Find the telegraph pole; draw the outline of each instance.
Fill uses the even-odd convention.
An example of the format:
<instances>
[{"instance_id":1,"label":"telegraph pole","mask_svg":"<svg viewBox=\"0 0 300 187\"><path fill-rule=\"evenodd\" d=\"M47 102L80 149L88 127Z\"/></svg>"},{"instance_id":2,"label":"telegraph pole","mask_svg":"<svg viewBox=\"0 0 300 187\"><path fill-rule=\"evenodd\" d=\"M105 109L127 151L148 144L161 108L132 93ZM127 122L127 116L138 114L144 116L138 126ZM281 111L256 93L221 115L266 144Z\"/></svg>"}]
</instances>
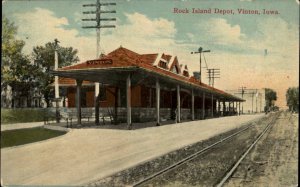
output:
<instances>
[{"instance_id":1,"label":"telegraph pole","mask_svg":"<svg viewBox=\"0 0 300 187\"><path fill-rule=\"evenodd\" d=\"M60 121L59 104L60 99L59 98L59 85L58 76L55 76L55 94L56 110L56 123L59 123ZM55 61L54 70L57 70L58 68L58 53L57 48L58 50L58 44L59 42L56 38L54 41L55 52L54 57L55 55Z\"/></svg>"},{"instance_id":2,"label":"telegraph pole","mask_svg":"<svg viewBox=\"0 0 300 187\"><path fill-rule=\"evenodd\" d=\"M262 111L261 107L262 103L262 95L263 94L259 93L260 101L260 114Z\"/></svg>"},{"instance_id":3,"label":"telegraph pole","mask_svg":"<svg viewBox=\"0 0 300 187\"><path fill-rule=\"evenodd\" d=\"M220 78L220 69L213 68L211 69L207 69L208 77L209 81L209 85L213 87L214 87L214 79L216 78Z\"/></svg>"},{"instance_id":4,"label":"telegraph pole","mask_svg":"<svg viewBox=\"0 0 300 187\"><path fill-rule=\"evenodd\" d=\"M257 94L257 89L247 89L248 93L246 93L251 95L252 103L251 113L254 113L254 95ZM256 101L256 111L257 109L257 99Z\"/></svg>"},{"instance_id":5,"label":"telegraph pole","mask_svg":"<svg viewBox=\"0 0 300 187\"><path fill-rule=\"evenodd\" d=\"M199 51L193 52L190 53L193 54L199 54L200 56L200 71L199 78L201 84L201 53L211 52L209 51L211 50L203 50L203 48L201 47L197 50Z\"/></svg>"},{"instance_id":6,"label":"telegraph pole","mask_svg":"<svg viewBox=\"0 0 300 187\"><path fill-rule=\"evenodd\" d=\"M256 88L256 90L256 114L258 111L257 102L258 92Z\"/></svg>"},{"instance_id":7,"label":"telegraph pole","mask_svg":"<svg viewBox=\"0 0 300 187\"><path fill-rule=\"evenodd\" d=\"M83 14L95 14L95 18L89 19L82 19L82 21L95 22L96 22L96 25L87 26L83 26L82 28L87 29L91 29L96 28L97 38L97 45L96 58L99 58L100 44L100 29L103 28L114 28L117 26L113 25L102 25L101 22L104 21L116 21L116 18L100 18L102 17L101 14L110 13L116 13L116 11L115 10L107 11L101 10L101 7L105 6L116 5L116 3L100 3L100 0L96 0L96 4L84 4L83 7L96 7L96 11L84 11Z\"/></svg>"},{"instance_id":8,"label":"telegraph pole","mask_svg":"<svg viewBox=\"0 0 300 187\"><path fill-rule=\"evenodd\" d=\"M243 95L244 97L246 87L243 86L237 90L241 91L242 98L243 100ZM243 101L242 103L242 115L243 113Z\"/></svg>"},{"instance_id":9,"label":"telegraph pole","mask_svg":"<svg viewBox=\"0 0 300 187\"><path fill-rule=\"evenodd\" d=\"M211 85L211 69L207 69L208 76L209 82L210 87Z\"/></svg>"},{"instance_id":10,"label":"telegraph pole","mask_svg":"<svg viewBox=\"0 0 300 187\"><path fill-rule=\"evenodd\" d=\"M251 112L253 115L253 104L254 92L251 93L252 97L252 107L251 110L252 108Z\"/></svg>"},{"instance_id":11,"label":"telegraph pole","mask_svg":"<svg viewBox=\"0 0 300 187\"><path fill-rule=\"evenodd\" d=\"M96 22L96 25L84 26L81 28L88 29L96 29L96 35L97 39L96 46L96 59L99 58L100 46L100 29L103 28L114 28L117 26L113 25L102 25L101 22L104 21L116 21L116 18L102 18L102 16L100 15L107 13L116 13L116 11L115 10L107 11L101 10L101 7L105 6L109 6L111 5L113 6L117 4L115 3L107 3L109 2L104 3L100 3L100 0L96 0L96 4L84 4L83 7L96 7L96 10L90 11L84 11L83 14L94 14L95 16L95 18L89 19L82 19L82 21L95 22ZM99 109L98 111L99 106L99 102L97 99L98 96L100 91L100 85L99 83L95 83L95 104L96 120L96 124L100 123L99 122Z\"/></svg>"}]
</instances>

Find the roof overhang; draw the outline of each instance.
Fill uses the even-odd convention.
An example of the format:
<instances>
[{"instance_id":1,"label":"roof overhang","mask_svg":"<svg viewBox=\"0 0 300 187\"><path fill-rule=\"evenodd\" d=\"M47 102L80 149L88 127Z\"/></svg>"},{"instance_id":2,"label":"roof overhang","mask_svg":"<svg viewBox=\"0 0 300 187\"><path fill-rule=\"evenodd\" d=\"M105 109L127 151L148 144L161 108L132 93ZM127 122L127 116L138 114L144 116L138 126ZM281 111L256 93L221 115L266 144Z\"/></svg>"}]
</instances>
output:
<instances>
[{"instance_id":1,"label":"roof overhang","mask_svg":"<svg viewBox=\"0 0 300 187\"><path fill-rule=\"evenodd\" d=\"M100 82L104 84L123 86L125 86L124 82L125 82L128 75L131 75L131 79L132 85L143 83L145 79L150 80L150 84L154 85L157 78L163 87L174 88L177 84L186 89L193 89L196 94L205 92L207 94L213 94L215 98L222 99L229 101L236 101L241 102L246 101L240 98L227 93L220 93L217 91L207 87L201 86L200 84L196 84L188 81L188 77L185 81L181 79L177 79L164 74L147 69L143 67L135 66L129 66L125 67L117 67L99 68L79 69L63 70L51 71L50 73L56 76L70 78L78 80L83 80L95 82Z\"/></svg>"}]
</instances>

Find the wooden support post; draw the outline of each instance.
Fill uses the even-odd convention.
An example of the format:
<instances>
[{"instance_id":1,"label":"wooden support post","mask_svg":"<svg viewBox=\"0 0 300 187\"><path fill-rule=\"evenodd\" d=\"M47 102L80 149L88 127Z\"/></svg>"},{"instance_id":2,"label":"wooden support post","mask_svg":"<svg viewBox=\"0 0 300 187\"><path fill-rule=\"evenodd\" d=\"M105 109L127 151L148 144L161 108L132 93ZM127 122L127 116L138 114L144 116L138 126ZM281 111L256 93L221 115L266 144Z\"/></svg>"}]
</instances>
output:
<instances>
[{"instance_id":1,"label":"wooden support post","mask_svg":"<svg viewBox=\"0 0 300 187\"><path fill-rule=\"evenodd\" d=\"M119 88L118 91L118 107L122 106L121 105L121 88Z\"/></svg>"},{"instance_id":2,"label":"wooden support post","mask_svg":"<svg viewBox=\"0 0 300 187\"><path fill-rule=\"evenodd\" d=\"M224 99L223 101L223 116L225 116L226 111L226 107Z\"/></svg>"},{"instance_id":3,"label":"wooden support post","mask_svg":"<svg viewBox=\"0 0 300 187\"><path fill-rule=\"evenodd\" d=\"M240 109L240 105L241 103L239 101L239 106L238 111L239 109L238 113L240 116L240 111L241 113Z\"/></svg>"},{"instance_id":4,"label":"wooden support post","mask_svg":"<svg viewBox=\"0 0 300 187\"><path fill-rule=\"evenodd\" d=\"M180 87L181 86L177 85L177 122L180 123L181 118L181 114L180 107L181 109L180 102Z\"/></svg>"},{"instance_id":5,"label":"wooden support post","mask_svg":"<svg viewBox=\"0 0 300 187\"><path fill-rule=\"evenodd\" d=\"M149 106L151 109L152 105L152 88L150 86L149 91Z\"/></svg>"},{"instance_id":6,"label":"wooden support post","mask_svg":"<svg viewBox=\"0 0 300 187\"><path fill-rule=\"evenodd\" d=\"M220 117L221 115L221 103L219 98L218 100L218 113Z\"/></svg>"},{"instance_id":7,"label":"wooden support post","mask_svg":"<svg viewBox=\"0 0 300 187\"><path fill-rule=\"evenodd\" d=\"M235 106L234 111L237 112L237 101L235 101ZM239 113L235 114L238 115L238 114Z\"/></svg>"},{"instance_id":8,"label":"wooden support post","mask_svg":"<svg viewBox=\"0 0 300 187\"><path fill-rule=\"evenodd\" d=\"M127 77L126 84L126 91L127 95L126 93L127 99L127 125L129 130L132 129L131 113L131 77L130 73Z\"/></svg>"},{"instance_id":9,"label":"wooden support post","mask_svg":"<svg viewBox=\"0 0 300 187\"><path fill-rule=\"evenodd\" d=\"M205 92L203 92L202 103L202 119L206 118L205 117Z\"/></svg>"},{"instance_id":10,"label":"wooden support post","mask_svg":"<svg viewBox=\"0 0 300 187\"><path fill-rule=\"evenodd\" d=\"M192 114L191 113L192 117L191 115L192 120L195 120L195 113L194 100L194 89L192 89L192 99L191 100L192 104L191 102L192 108L191 107L192 110L191 112Z\"/></svg>"},{"instance_id":11,"label":"wooden support post","mask_svg":"<svg viewBox=\"0 0 300 187\"><path fill-rule=\"evenodd\" d=\"M213 102L214 98L212 93L212 96L211 101L212 99L211 106L211 117L214 117L214 100Z\"/></svg>"},{"instance_id":12,"label":"wooden support post","mask_svg":"<svg viewBox=\"0 0 300 187\"><path fill-rule=\"evenodd\" d=\"M160 124L160 86L159 81L160 80L156 79L156 112L157 124L155 125L159 126Z\"/></svg>"},{"instance_id":13,"label":"wooden support post","mask_svg":"<svg viewBox=\"0 0 300 187\"><path fill-rule=\"evenodd\" d=\"M119 89L120 91L119 87L116 87L115 90L115 101L114 105L115 103L114 110L114 114L113 121L115 125L118 123L118 108L119 102L118 104L119 100L119 92L120 94Z\"/></svg>"},{"instance_id":14,"label":"wooden support post","mask_svg":"<svg viewBox=\"0 0 300 187\"><path fill-rule=\"evenodd\" d=\"M81 92L82 80L76 80L76 89L77 87L76 96L76 100L77 114L77 118L78 122L77 120L78 125L81 125Z\"/></svg>"},{"instance_id":15,"label":"wooden support post","mask_svg":"<svg viewBox=\"0 0 300 187\"><path fill-rule=\"evenodd\" d=\"M100 83L95 83L95 98L94 103L95 101L94 105L95 109L95 125L99 125L100 123L100 119L99 121L100 115L100 110L99 112L100 102L99 104L100 100Z\"/></svg>"}]
</instances>

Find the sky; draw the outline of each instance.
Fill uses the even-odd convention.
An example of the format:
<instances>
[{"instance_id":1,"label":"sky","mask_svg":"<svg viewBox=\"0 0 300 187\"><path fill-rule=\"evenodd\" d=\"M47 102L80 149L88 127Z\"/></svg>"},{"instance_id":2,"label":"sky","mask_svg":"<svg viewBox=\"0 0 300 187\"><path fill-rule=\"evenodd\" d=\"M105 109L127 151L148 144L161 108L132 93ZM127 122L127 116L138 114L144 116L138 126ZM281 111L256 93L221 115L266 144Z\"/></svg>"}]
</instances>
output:
<instances>
[{"instance_id":1,"label":"sky","mask_svg":"<svg viewBox=\"0 0 300 187\"><path fill-rule=\"evenodd\" d=\"M285 96L286 90L290 87L299 86L299 0L230 0L226 1L216 0L117 0L105 1L101 2L116 2L117 6L105 6L102 10L116 10L117 14L102 14L105 18L116 17L118 21L112 22L106 22L104 25L115 24L116 28L101 29L100 41L102 53L108 53L121 46L141 54L146 53L165 53L177 56L180 64L186 64L190 72L199 71L199 55L191 54L192 51L198 51L199 46L206 50L212 50L202 57L202 67L207 63L208 68L219 68L221 73L221 79L215 79L215 87L224 90L235 90L243 86L250 89L270 88L276 91L278 98L276 105L286 108ZM18 28L17 38L25 41L24 53L30 54L34 46L40 46L57 38L62 46L67 47L71 46L77 50L81 62L96 58L96 29L83 29L82 26L94 25L93 22L83 22L81 18L93 18L93 15L83 15L82 12L93 10L93 7L83 7L82 4L94 4L96 0L91 1L67 0L34 0L28 1L4 0L2 4L2 14L15 23ZM256 11L260 14L239 14L240 9ZM192 9L210 10L212 13L192 13ZM205 73L206 69L202 68L202 77L203 83L208 83ZM176 13L173 9L188 10L190 13ZM276 12L279 14L264 14L264 10L270 12Z\"/></svg>"}]
</instances>

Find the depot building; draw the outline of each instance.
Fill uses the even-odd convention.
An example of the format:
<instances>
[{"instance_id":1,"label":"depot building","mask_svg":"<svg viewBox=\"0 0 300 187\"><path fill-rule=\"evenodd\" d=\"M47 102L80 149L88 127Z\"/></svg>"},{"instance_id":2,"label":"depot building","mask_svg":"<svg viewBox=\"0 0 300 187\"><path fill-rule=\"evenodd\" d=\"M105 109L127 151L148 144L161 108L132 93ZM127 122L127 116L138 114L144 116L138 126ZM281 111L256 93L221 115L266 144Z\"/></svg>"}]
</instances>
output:
<instances>
[{"instance_id":1,"label":"depot building","mask_svg":"<svg viewBox=\"0 0 300 187\"><path fill-rule=\"evenodd\" d=\"M241 98L204 84L191 73L186 65L181 65L177 57L165 54L139 54L123 47L119 48L100 58L69 66L64 67L52 72L52 74L59 77L59 87L65 90L64 106L68 109L76 110L78 122L81 125L82 110L88 110L93 113L96 110L91 110L95 105L95 101L99 102L101 115L112 115L115 121L124 122L130 125L135 122L155 121L158 125L163 121L173 119L178 122L185 120L193 120L232 115L238 115L240 111L240 102L244 102ZM95 96L99 96L97 101Z\"/></svg>"}]
</instances>

